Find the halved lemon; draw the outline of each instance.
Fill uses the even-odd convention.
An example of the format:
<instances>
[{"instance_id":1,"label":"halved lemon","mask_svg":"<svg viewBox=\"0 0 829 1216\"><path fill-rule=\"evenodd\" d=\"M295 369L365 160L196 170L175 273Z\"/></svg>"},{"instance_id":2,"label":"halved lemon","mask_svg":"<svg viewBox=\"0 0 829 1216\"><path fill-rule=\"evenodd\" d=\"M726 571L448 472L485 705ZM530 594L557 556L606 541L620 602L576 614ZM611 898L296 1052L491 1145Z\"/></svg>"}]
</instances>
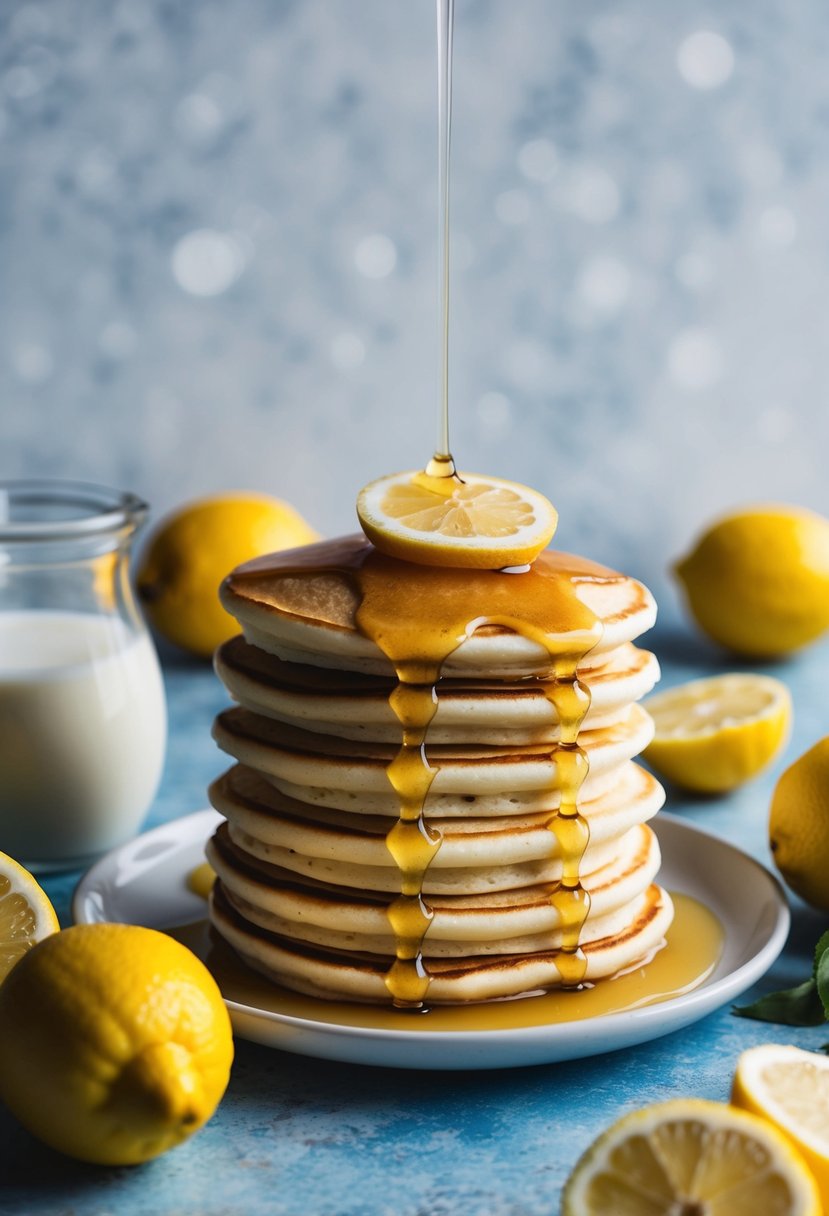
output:
<instances>
[{"instance_id":1,"label":"halved lemon","mask_svg":"<svg viewBox=\"0 0 829 1216\"><path fill-rule=\"evenodd\" d=\"M825 1209L829 1212L829 1059L825 1056L781 1044L765 1044L747 1050L739 1057L732 1090L732 1102L743 1109L767 1119L784 1133L802 1155L816 1178Z\"/></svg>"},{"instance_id":2,"label":"halved lemon","mask_svg":"<svg viewBox=\"0 0 829 1216\"><path fill-rule=\"evenodd\" d=\"M750 673L733 673L694 680L648 698L644 704L655 723L655 737L644 753L646 759L661 774L676 784L698 792L713 793L731 790L756 775L773 760L788 739L792 714L790 694L785 685L772 677Z\"/></svg>"},{"instance_id":3,"label":"halved lemon","mask_svg":"<svg viewBox=\"0 0 829 1216\"><path fill-rule=\"evenodd\" d=\"M384 477L367 485L358 495L357 514L366 536L378 549L390 555L419 564L484 569L497 569L528 564L548 545L556 529L558 517L555 508L543 495L525 486L507 480L468 474L444 478L416 472L405 472Z\"/></svg>"},{"instance_id":4,"label":"halved lemon","mask_svg":"<svg viewBox=\"0 0 829 1216\"><path fill-rule=\"evenodd\" d=\"M580 1159L565 1185L560 1216L722 1216L820 1216L821 1206L815 1181L799 1154L776 1128L758 1117L719 1103L693 1099L681 1099L643 1108L622 1118L600 1137Z\"/></svg>"},{"instance_id":5,"label":"halved lemon","mask_svg":"<svg viewBox=\"0 0 829 1216\"><path fill-rule=\"evenodd\" d=\"M58 919L48 898L31 874L9 856L0 852L0 984L15 964L30 948L59 929Z\"/></svg>"}]
</instances>

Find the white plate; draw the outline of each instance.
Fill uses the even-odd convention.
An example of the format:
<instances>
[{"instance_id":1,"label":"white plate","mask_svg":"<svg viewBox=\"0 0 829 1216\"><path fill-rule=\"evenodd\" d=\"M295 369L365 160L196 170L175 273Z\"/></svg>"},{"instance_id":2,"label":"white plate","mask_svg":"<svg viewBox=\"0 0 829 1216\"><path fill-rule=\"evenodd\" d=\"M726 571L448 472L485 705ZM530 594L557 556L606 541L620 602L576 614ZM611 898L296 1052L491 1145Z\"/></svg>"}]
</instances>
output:
<instances>
[{"instance_id":1,"label":"white plate","mask_svg":"<svg viewBox=\"0 0 829 1216\"><path fill-rule=\"evenodd\" d=\"M238 975L219 975L236 1033L242 1037L296 1053L355 1063L422 1069L500 1068L569 1060L634 1045L680 1029L735 998L766 972L782 949L788 932L790 914L780 885L759 863L729 844L677 818L662 813L654 824L664 853L660 880L668 890L688 894L707 906L721 922L725 933L723 952L713 972L697 988L658 1003L581 1020L494 1030L454 1030L390 1029L328 1021L322 1016L300 1016L280 1009L280 1000L267 1000L268 983L238 964ZM217 813L206 809L154 829L103 857L81 880L72 903L76 922L118 921L165 929L204 921L205 903L186 887L188 875L203 859L203 844L221 820ZM183 938L204 954L208 941L206 930L199 928ZM324 1008L326 1003L300 999L305 1009Z\"/></svg>"}]
</instances>

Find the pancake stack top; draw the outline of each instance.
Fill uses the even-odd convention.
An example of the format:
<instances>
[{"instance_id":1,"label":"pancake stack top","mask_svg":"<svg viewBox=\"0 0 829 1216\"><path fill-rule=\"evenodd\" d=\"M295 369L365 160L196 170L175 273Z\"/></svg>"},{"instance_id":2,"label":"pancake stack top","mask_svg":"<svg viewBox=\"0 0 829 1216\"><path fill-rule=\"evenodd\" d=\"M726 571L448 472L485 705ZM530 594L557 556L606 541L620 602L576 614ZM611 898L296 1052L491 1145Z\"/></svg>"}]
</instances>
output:
<instances>
[{"instance_id":1,"label":"pancake stack top","mask_svg":"<svg viewBox=\"0 0 829 1216\"><path fill-rule=\"evenodd\" d=\"M207 848L218 877L209 910L214 927L252 967L288 988L330 999L411 1005L482 1001L600 980L639 964L661 946L672 916L670 897L654 882L661 858L648 822L664 801L659 783L632 761L652 737L649 717L636 703L659 678L656 659L631 643L655 620L654 600L640 583L591 563L547 550L526 570L514 573L422 567L385 556L359 536L272 555L241 566L222 584L222 602L244 631L217 652L216 669L237 705L217 718L213 736L237 763L211 786L211 802L226 818Z\"/></svg>"}]
</instances>

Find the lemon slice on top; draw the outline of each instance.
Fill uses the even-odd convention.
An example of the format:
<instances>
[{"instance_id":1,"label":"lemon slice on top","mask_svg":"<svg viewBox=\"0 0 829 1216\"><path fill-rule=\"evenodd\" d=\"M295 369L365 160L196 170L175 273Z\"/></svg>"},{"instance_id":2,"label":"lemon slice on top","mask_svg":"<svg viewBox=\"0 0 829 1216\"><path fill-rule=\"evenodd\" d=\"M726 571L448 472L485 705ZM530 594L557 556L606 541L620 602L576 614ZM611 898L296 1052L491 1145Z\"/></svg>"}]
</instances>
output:
<instances>
[{"instance_id":1,"label":"lemon slice on top","mask_svg":"<svg viewBox=\"0 0 829 1216\"><path fill-rule=\"evenodd\" d=\"M788 738L791 721L791 697L785 685L772 677L750 673L719 675L689 682L650 697L643 703L656 724L654 739L644 753L646 759L661 774L676 784L697 792L712 793L728 791L757 775L778 753Z\"/></svg>"},{"instance_id":2,"label":"lemon slice on top","mask_svg":"<svg viewBox=\"0 0 829 1216\"><path fill-rule=\"evenodd\" d=\"M805 1159L817 1181L825 1209L829 1212L829 1059L825 1056L781 1044L764 1044L745 1051L739 1058L734 1079L731 1099L734 1104L768 1120L785 1133Z\"/></svg>"},{"instance_id":3,"label":"lemon slice on top","mask_svg":"<svg viewBox=\"0 0 829 1216\"><path fill-rule=\"evenodd\" d=\"M579 1160L564 1189L560 1216L761 1216L820 1216L821 1206L815 1181L798 1152L774 1126L755 1116L714 1101L680 1099L644 1108L625 1116L604 1133Z\"/></svg>"},{"instance_id":4,"label":"lemon slice on top","mask_svg":"<svg viewBox=\"0 0 829 1216\"><path fill-rule=\"evenodd\" d=\"M531 563L552 539L557 523L557 511L543 495L523 485L498 478L475 475L436 477L425 473L407 472L386 476L367 485L358 496L357 513L365 535L382 552L417 564L493 570Z\"/></svg>"},{"instance_id":5,"label":"lemon slice on top","mask_svg":"<svg viewBox=\"0 0 829 1216\"><path fill-rule=\"evenodd\" d=\"M59 929L58 919L48 898L29 872L6 854L0 853L0 984L18 960L35 944Z\"/></svg>"}]
</instances>

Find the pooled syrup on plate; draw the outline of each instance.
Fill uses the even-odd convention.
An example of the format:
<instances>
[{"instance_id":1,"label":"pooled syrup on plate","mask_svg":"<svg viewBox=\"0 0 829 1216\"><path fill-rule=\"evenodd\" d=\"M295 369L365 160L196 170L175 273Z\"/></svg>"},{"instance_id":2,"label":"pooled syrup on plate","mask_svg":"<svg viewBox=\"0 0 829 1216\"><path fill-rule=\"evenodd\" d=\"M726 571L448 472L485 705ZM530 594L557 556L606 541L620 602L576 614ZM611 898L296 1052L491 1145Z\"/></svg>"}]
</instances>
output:
<instances>
[{"instance_id":1,"label":"pooled syrup on plate","mask_svg":"<svg viewBox=\"0 0 829 1216\"><path fill-rule=\"evenodd\" d=\"M558 989L542 995L453 1006L433 1006L426 1017L418 1018L413 1026L418 1032L512 1030L585 1020L669 1001L699 987L713 973L722 952L723 930L719 920L702 904L686 894L673 894L675 917L667 932L665 948L620 976L576 989ZM412 1028L412 1023L393 1008L313 998L285 989L247 967L205 920L167 931L190 948L205 962L218 982L225 999L245 1007L319 1023L375 1029L396 1030Z\"/></svg>"}]
</instances>

